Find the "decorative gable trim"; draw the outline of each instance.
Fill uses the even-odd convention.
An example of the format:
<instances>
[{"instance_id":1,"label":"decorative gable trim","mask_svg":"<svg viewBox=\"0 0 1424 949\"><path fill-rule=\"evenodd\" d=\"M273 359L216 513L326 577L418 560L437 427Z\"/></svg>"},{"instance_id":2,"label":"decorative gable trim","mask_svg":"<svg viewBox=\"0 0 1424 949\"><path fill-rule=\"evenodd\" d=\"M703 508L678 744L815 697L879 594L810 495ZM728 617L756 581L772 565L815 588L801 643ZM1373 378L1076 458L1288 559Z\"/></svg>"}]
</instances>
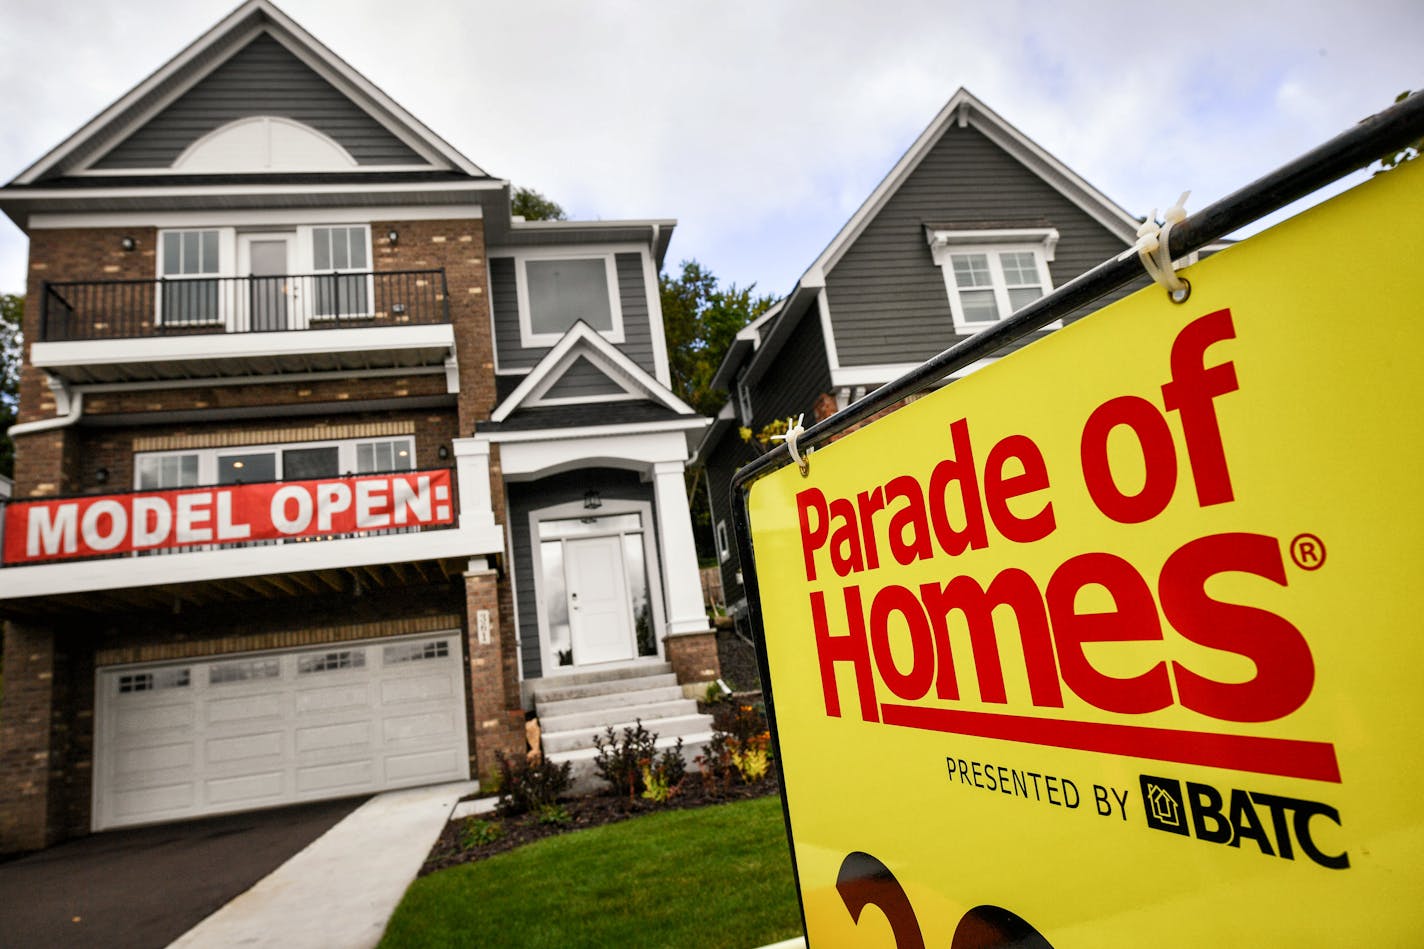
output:
<instances>
[{"instance_id":1,"label":"decorative gable trim","mask_svg":"<svg viewBox=\"0 0 1424 949\"><path fill-rule=\"evenodd\" d=\"M661 403L679 414L694 415L693 410L670 390L605 339L602 335L580 320L553 346L491 415L491 422L503 422L518 408L579 402L618 401L630 398L643 399ZM560 399L540 400L579 358L585 358L621 386L627 395L602 396L576 400Z\"/></svg>"},{"instance_id":2,"label":"decorative gable trim","mask_svg":"<svg viewBox=\"0 0 1424 949\"><path fill-rule=\"evenodd\" d=\"M488 178L486 173L411 115L267 0L248 0L96 117L16 177L11 184L29 185L70 164L75 166L70 175L103 174L86 171L87 167L161 111L263 32L271 36L426 160L430 167L461 171L474 177ZM403 165L402 170L421 170L423 165Z\"/></svg>"},{"instance_id":3,"label":"decorative gable trim","mask_svg":"<svg viewBox=\"0 0 1424 949\"><path fill-rule=\"evenodd\" d=\"M1139 221L986 106L964 88L960 88L803 275L800 283L809 287L824 287L825 277L890 199L931 151L951 125L972 126L1124 241L1125 246L1134 243Z\"/></svg>"}]
</instances>

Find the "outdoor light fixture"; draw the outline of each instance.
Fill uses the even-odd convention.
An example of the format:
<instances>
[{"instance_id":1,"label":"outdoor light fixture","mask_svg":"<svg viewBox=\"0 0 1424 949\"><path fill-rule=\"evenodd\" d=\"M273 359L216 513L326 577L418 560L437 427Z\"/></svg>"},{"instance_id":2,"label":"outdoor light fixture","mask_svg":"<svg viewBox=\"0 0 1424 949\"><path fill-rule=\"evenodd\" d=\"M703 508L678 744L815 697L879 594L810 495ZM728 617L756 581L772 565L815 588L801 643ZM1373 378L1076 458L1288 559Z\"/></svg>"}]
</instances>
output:
<instances>
[{"instance_id":1,"label":"outdoor light fixture","mask_svg":"<svg viewBox=\"0 0 1424 949\"><path fill-rule=\"evenodd\" d=\"M584 508L591 510L597 509L601 507L601 499L598 491L589 490L584 494Z\"/></svg>"},{"instance_id":2,"label":"outdoor light fixture","mask_svg":"<svg viewBox=\"0 0 1424 949\"><path fill-rule=\"evenodd\" d=\"M388 244L394 245L398 243L399 237L398 230L392 229L388 231L387 236Z\"/></svg>"},{"instance_id":3,"label":"outdoor light fixture","mask_svg":"<svg viewBox=\"0 0 1424 949\"><path fill-rule=\"evenodd\" d=\"M438 456L440 460L448 460L450 454L448 446L441 444L438 449Z\"/></svg>"},{"instance_id":4,"label":"outdoor light fixture","mask_svg":"<svg viewBox=\"0 0 1424 949\"><path fill-rule=\"evenodd\" d=\"M95 480L97 484L106 484L109 478L110 472L106 467L100 467L95 473Z\"/></svg>"},{"instance_id":5,"label":"outdoor light fixture","mask_svg":"<svg viewBox=\"0 0 1424 949\"><path fill-rule=\"evenodd\" d=\"M124 236L121 240L121 247L124 252L132 252L136 247L136 241L130 236Z\"/></svg>"}]
</instances>

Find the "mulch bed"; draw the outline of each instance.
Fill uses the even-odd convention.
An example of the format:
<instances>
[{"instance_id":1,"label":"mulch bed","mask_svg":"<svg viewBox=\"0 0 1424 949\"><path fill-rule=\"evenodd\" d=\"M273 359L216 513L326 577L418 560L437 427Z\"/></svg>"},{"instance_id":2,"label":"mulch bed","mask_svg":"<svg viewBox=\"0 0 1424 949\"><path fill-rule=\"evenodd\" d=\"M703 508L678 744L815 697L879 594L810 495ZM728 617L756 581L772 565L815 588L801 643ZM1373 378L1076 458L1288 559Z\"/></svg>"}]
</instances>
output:
<instances>
[{"instance_id":1,"label":"mulch bed","mask_svg":"<svg viewBox=\"0 0 1424 949\"><path fill-rule=\"evenodd\" d=\"M639 798L631 800L625 795L608 794L565 799L560 802L570 818L567 822L556 824L540 823L536 814L527 814L510 818L501 818L492 813L448 822L420 871L420 876L461 864L474 862L547 837L604 825L660 811L688 809L755 798L779 793L779 783L774 771L755 785L735 784L727 788L708 789L698 774L689 774L684 780L678 794L669 801L661 804ZM462 840L467 824L479 820L500 824L502 835L491 843L465 849Z\"/></svg>"}]
</instances>

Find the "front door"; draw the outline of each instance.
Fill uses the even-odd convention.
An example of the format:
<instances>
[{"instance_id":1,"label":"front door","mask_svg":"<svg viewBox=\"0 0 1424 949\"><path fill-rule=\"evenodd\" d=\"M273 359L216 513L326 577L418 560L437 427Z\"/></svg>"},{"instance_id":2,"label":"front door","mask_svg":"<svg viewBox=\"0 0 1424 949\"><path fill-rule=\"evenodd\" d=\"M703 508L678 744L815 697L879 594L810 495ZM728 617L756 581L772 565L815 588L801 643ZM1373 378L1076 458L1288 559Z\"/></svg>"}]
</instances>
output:
<instances>
[{"instance_id":1,"label":"front door","mask_svg":"<svg viewBox=\"0 0 1424 949\"><path fill-rule=\"evenodd\" d=\"M248 296L249 328L253 331L277 331L288 329L290 295L295 288L290 276L292 270L290 264L291 239L281 235L244 236L250 278Z\"/></svg>"},{"instance_id":2,"label":"front door","mask_svg":"<svg viewBox=\"0 0 1424 949\"><path fill-rule=\"evenodd\" d=\"M630 613L621 536L589 538L571 539L564 542L565 577L567 584L570 628L574 660L579 665L635 659L636 652Z\"/></svg>"}]
</instances>

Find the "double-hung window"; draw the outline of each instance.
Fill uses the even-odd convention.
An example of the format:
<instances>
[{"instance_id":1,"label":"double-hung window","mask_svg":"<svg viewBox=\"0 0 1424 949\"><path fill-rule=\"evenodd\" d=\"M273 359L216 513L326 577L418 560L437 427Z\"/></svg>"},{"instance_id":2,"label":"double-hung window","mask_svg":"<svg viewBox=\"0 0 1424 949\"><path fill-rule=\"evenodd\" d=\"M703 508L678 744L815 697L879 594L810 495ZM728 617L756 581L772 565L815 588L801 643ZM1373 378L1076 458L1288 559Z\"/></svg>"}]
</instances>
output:
<instances>
[{"instance_id":1,"label":"double-hung window","mask_svg":"<svg viewBox=\"0 0 1424 949\"><path fill-rule=\"evenodd\" d=\"M312 317L317 318L355 317L371 315L372 281L369 249L370 237L368 225L318 226L311 228L314 292Z\"/></svg>"},{"instance_id":2,"label":"double-hung window","mask_svg":"<svg viewBox=\"0 0 1424 949\"><path fill-rule=\"evenodd\" d=\"M215 278L222 274L221 232L217 229L202 230L171 230L163 232L159 245L158 269L162 279L159 317L161 324L177 326L219 323L224 317L221 305L221 281Z\"/></svg>"},{"instance_id":3,"label":"double-hung window","mask_svg":"<svg viewBox=\"0 0 1424 949\"><path fill-rule=\"evenodd\" d=\"M971 334L992 325L1052 290L1049 266L1058 237L1055 229L1034 229L985 231L941 229L929 227L927 231L934 261L942 269L956 334Z\"/></svg>"}]
</instances>

